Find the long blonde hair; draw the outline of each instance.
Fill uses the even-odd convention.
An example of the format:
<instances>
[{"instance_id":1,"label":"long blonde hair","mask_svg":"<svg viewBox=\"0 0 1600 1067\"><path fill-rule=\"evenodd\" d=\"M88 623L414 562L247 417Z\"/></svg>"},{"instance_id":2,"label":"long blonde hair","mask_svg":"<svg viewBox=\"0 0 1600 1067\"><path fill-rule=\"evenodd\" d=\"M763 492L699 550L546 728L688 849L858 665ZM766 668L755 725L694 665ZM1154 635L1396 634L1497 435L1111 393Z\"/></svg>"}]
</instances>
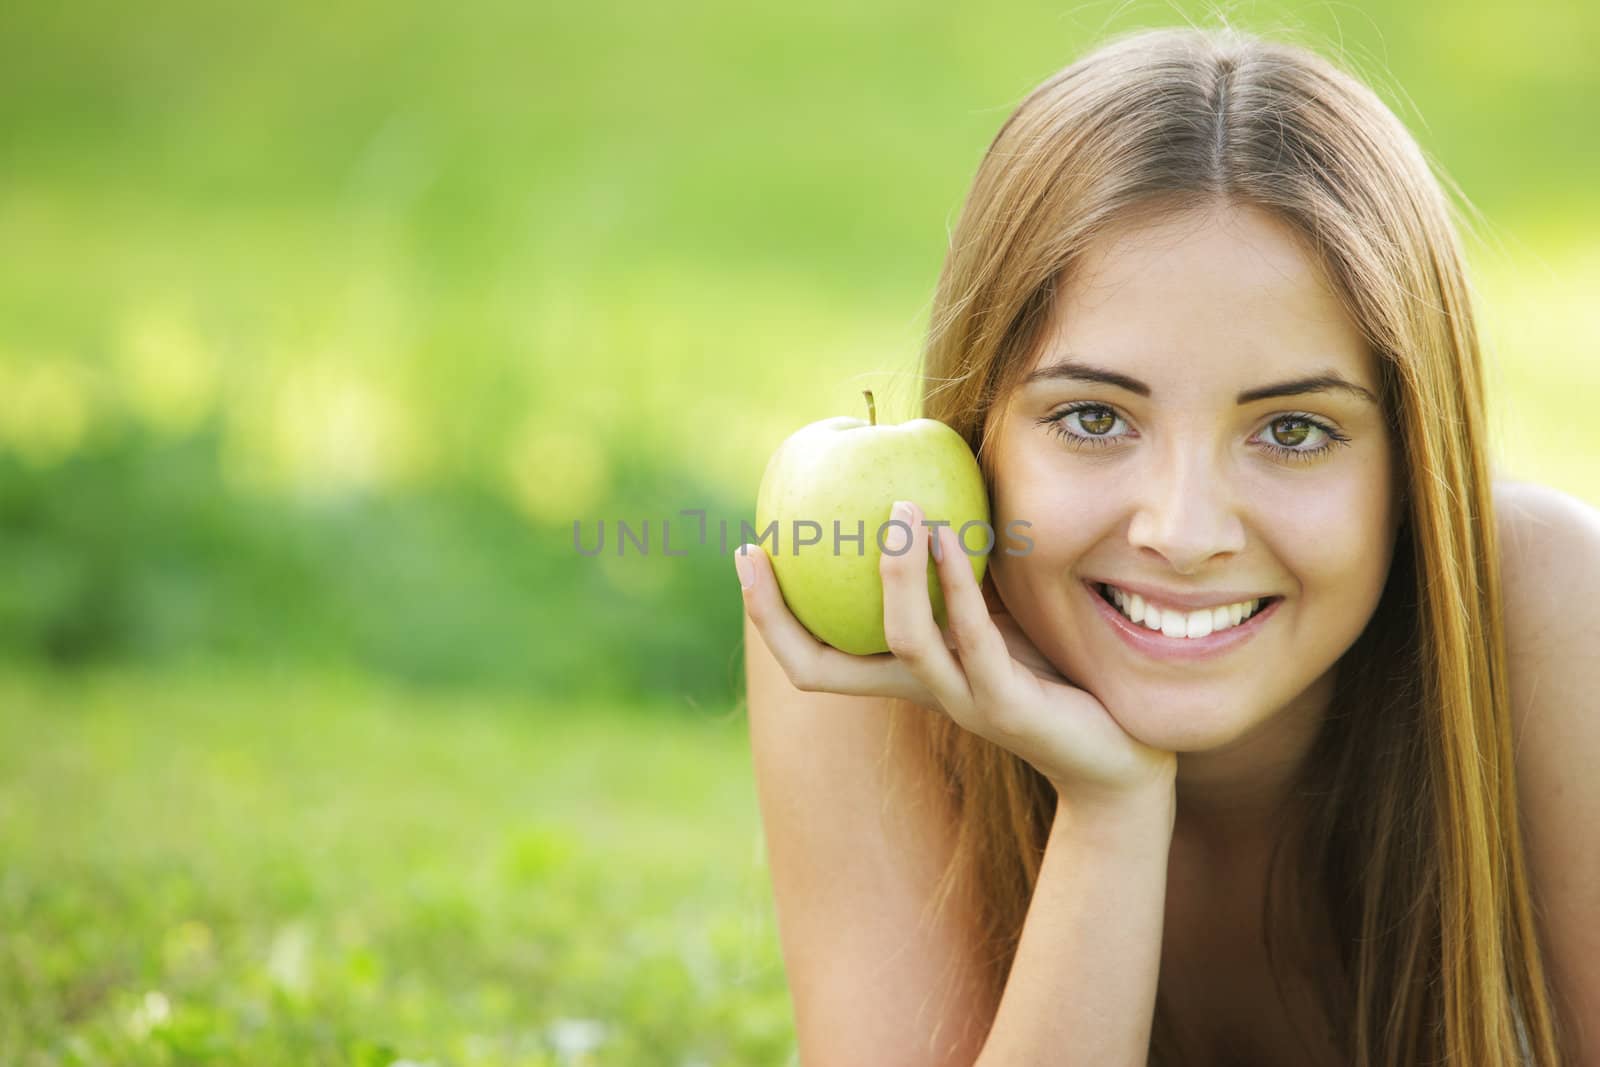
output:
<instances>
[{"instance_id":1,"label":"long blonde hair","mask_svg":"<svg viewBox=\"0 0 1600 1067\"><path fill-rule=\"evenodd\" d=\"M1558 1065L1558 1036L1534 925L1517 811L1480 349L1453 208L1432 165L1399 120L1361 79L1311 49L1225 27L1145 30L1113 38L1038 85L1004 123L983 158L951 240L935 297L923 360L922 415L945 421L968 439L993 486L986 415L1008 396L1043 341L1054 298L1086 247L1121 221L1223 204L1258 206L1290 224L1320 261L1377 356L1407 501L1387 584L1368 627L1340 660L1332 709L1306 762L1275 853L1263 913L1288 900L1323 908L1343 964L1321 992L1348 1064L1399 1067L1434 1062ZM1055 792L1027 762L927 711L897 704L894 728L923 731L927 752L947 783L957 825L956 848L929 909L936 914L954 901L978 924L986 986L997 1004L1014 956L1054 810ZM1171 1063L1165 1009L1157 1003L1151 1063Z\"/></svg>"}]
</instances>

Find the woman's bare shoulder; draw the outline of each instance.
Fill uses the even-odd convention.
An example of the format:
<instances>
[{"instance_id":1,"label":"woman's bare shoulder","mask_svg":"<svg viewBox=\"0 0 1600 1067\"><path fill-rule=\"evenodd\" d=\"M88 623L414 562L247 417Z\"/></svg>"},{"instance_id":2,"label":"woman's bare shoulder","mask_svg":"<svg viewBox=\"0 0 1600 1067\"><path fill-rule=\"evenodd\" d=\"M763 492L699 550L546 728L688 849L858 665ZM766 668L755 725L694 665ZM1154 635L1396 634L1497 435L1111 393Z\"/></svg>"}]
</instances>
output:
<instances>
[{"instance_id":1,"label":"woman's bare shoulder","mask_svg":"<svg viewBox=\"0 0 1600 1067\"><path fill-rule=\"evenodd\" d=\"M1493 492L1502 552L1502 566L1523 568L1531 563L1549 563L1551 554L1582 547L1595 548L1595 537L1600 537L1600 509L1570 493L1537 482L1504 479L1494 482Z\"/></svg>"},{"instance_id":2,"label":"woman's bare shoulder","mask_svg":"<svg viewBox=\"0 0 1600 1067\"><path fill-rule=\"evenodd\" d=\"M1593 827L1600 822L1600 779L1592 771L1600 756L1600 658L1593 651L1600 630L1600 510L1569 494L1535 483L1503 483L1494 488L1501 551L1504 620L1516 780L1528 870L1559 1012L1567 1021L1600 1018L1600 937L1592 918L1600 904L1600 852L1593 847ZM1569 1063L1600 1061L1600 1034L1595 1034L1588 1048L1568 1048Z\"/></svg>"},{"instance_id":3,"label":"woman's bare shoulder","mask_svg":"<svg viewBox=\"0 0 1600 1067\"><path fill-rule=\"evenodd\" d=\"M1583 708L1600 686L1600 657L1593 656L1594 634L1600 630L1600 510L1571 494L1535 482L1496 482L1494 498L1500 555L1504 629L1513 694L1514 724L1519 733L1526 729L1529 716L1560 714L1552 703L1563 693L1579 696L1578 705ZM1585 680L1596 684L1583 692Z\"/></svg>"}]
</instances>

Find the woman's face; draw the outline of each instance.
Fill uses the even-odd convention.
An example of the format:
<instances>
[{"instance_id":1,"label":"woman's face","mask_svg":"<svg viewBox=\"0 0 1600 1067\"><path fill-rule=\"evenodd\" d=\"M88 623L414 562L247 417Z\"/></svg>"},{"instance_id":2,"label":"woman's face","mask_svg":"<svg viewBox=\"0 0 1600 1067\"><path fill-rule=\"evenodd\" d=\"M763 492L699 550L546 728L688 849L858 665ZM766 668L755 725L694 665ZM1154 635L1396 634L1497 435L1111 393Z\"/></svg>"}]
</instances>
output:
<instances>
[{"instance_id":1,"label":"woman's face","mask_svg":"<svg viewBox=\"0 0 1600 1067\"><path fill-rule=\"evenodd\" d=\"M1399 517L1391 436L1380 408L1378 369L1360 334L1283 223L1255 209L1230 209L1117 232L1091 252L1055 307L1054 330L1022 387L1007 400L993 443L995 526L1003 534L991 562L994 581L1009 610L1042 651L1067 677L1099 698L1127 732L1148 745L1180 753L1215 749L1287 730L1283 710L1300 707L1302 720L1320 716L1331 691L1332 667L1368 623L1386 581ZM1144 621L1129 620L1101 596L1105 584L1142 595ZM1003 533L1017 520L1034 543L1026 550ZM1254 619L1228 606L1262 598Z\"/></svg>"}]
</instances>

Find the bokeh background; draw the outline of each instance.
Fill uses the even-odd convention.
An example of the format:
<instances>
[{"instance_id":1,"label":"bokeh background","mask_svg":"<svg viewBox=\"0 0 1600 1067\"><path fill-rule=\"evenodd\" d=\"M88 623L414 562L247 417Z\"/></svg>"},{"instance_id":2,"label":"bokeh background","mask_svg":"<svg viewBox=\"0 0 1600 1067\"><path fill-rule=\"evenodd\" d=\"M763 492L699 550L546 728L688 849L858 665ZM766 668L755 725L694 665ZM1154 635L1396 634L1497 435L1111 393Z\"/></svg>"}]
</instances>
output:
<instances>
[{"instance_id":1,"label":"bokeh background","mask_svg":"<svg viewBox=\"0 0 1600 1067\"><path fill-rule=\"evenodd\" d=\"M910 416L918 349L946 240L983 149L1025 92L1107 32L1189 20L1274 32L1341 56L1373 83L1478 212L1468 243L1492 360L1495 444L1503 469L1599 503L1600 179L1600 8L1575 0L1273 4L811 4L285 3L17 3L0 14L0 1063L31 1064L788 1064L796 1062L741 710L740 602L718 527L750 518L764 459L790 430L861 406L860 390L874 388L886 422ZM572 526L650 524L651 553L578 555Z\"/></svg>"}]
</instances>

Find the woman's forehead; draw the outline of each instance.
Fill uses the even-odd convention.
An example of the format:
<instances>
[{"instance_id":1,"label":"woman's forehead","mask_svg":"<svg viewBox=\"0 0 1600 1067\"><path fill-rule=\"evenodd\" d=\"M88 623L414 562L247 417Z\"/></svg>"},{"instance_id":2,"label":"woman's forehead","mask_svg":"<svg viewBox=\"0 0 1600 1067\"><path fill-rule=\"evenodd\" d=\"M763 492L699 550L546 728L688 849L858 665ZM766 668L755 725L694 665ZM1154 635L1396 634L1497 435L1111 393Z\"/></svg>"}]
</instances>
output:
<instances>
[{"instance_id":1,"label":"woman's forehead","mask_svg":"<svg viewBox=\"0 0 1600 1067\"><path fill-rule=\"evenodd\" d=\"M1114 230L1090 248L1058 291L1045 335L1024 373L1031 374L1070 355L1139 379L1210 380L1219 388L1250 388L1246 381L1262 375L1315 374L1332 371L1376 392L1379 366L1365 338L1292 228L1258 209L1231 209L1167 218L1147 225Z\"/></svg>"}]
</instances>

